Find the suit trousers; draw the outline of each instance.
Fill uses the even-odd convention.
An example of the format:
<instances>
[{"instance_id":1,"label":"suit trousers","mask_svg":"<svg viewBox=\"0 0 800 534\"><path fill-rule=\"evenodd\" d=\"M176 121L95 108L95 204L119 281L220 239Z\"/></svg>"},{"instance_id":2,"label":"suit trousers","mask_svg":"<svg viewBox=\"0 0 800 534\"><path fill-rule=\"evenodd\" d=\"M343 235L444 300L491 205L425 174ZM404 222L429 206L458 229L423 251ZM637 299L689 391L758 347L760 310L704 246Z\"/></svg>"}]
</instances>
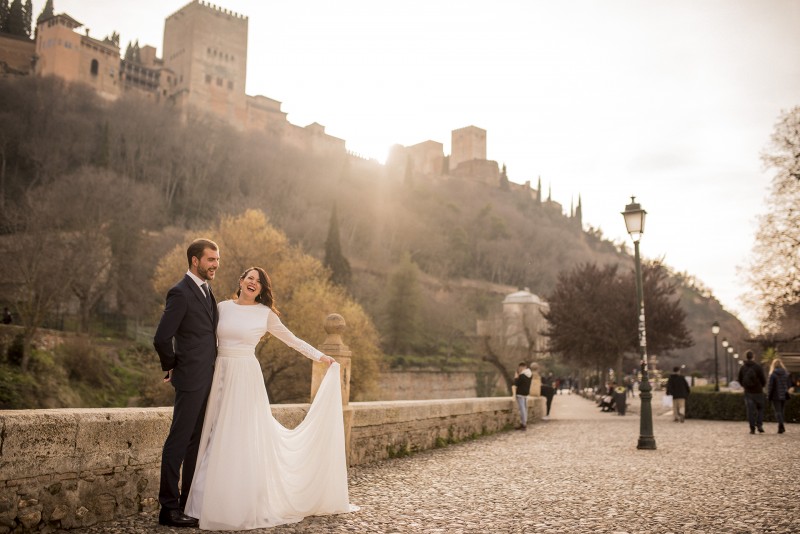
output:
<instances>
[{"instance_id":1,"label":"suit trousers","mask_svg":"<svg viewBox=\"0 0 800 534\"><path fill-rule=\"evenodd\" d=\"M187 501L196 465L206 406L210 389L210 385L195 391L176 390L175 402L171 427L162 451L161 474L159 501L163 509L183 509ZM179 480L181 488L179 493Z\"/></svg>"}]
</instances>

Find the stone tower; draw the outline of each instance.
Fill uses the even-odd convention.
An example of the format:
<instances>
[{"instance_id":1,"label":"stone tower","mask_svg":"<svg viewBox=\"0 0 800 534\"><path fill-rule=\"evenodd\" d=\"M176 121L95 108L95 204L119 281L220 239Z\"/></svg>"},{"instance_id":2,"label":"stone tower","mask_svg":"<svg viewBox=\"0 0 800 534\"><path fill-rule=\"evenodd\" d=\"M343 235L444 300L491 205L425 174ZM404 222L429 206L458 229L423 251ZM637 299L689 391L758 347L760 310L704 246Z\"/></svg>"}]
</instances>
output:
<instances>
[{"instance_id":1,"label":"stone tower","mask_svg":"<svg viewBox=\"0 0 800 534\"><path fill-rule=\"evenodd\" d=\"M473 126L469 126L458 129L452 131L451 144L451 153L449 165L451 170L455 170L463 162L468 162L474 160L486 160L487 149L486 136L486 130Z\"/></svg>"},{"instance_id":2,"label":"stone tower","mask_svg":"<svg viewBox=\"0 0 800 534\"><path fill-rule=\"evenodd\" d=\"M246 96L245 92L247 56L248 17L201 0L194 0L165 19L163 55L164 66L172 70L177 78L176 97L181 105L213 113L235 124L244 124L246 119Z\"/></svg>"}]
</instances>

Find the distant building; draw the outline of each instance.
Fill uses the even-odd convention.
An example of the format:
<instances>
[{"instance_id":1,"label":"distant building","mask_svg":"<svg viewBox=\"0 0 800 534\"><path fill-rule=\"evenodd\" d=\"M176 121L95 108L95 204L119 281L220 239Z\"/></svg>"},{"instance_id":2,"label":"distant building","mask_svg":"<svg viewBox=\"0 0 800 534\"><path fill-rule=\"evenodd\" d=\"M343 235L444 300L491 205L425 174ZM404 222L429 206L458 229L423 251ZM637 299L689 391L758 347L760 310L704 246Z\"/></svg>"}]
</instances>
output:
<instances>
[{"instance_id":1,"label":"distant building","mask_svg":"<svg viewBox=\"0 0 800 534\"><path fill-rule=\"evenodd\" d=\"M164 58L157 58L155 47L147 45L138 50L135 58L121 58L118 36L107 37L101 40L91 37L88 29L78 32L83 24L64 12L38 21L35 41L0 33L0 75L53 75L68 81L87 84L103 97L112 100L126 93L135 93L157 104L169 103L178 107L184 113L209 113L221 118L238 129L252 129L265 132L276 141L299 150L343 156L347 154L345 140L326 134L325 127L317 123L302 127L289 123L279 101L261 95L251 96L246 94L248 17L201 0L193 0L167 18L164 25Z\"/></svg>"}]
</instances>

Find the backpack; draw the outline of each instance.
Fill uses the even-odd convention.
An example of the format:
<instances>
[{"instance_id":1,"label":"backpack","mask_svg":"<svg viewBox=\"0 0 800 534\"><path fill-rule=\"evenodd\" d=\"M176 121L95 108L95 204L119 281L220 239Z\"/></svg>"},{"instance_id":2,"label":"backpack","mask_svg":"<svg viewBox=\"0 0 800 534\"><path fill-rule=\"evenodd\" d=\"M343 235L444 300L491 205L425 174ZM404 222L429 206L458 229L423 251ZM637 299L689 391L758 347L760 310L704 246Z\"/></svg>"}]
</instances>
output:
<instances>
[{"instance_id":1,"label":"backpack","mask_svg":"<svg viewBox=\"0 0 800 534\"><path fill-rule=\"evenodd\" d=\"M746 365L744 371L742 378L742 386L746 389L758 389L762 387L758 379L756 370L754 365Z\"/></svg>"}]
</instances>

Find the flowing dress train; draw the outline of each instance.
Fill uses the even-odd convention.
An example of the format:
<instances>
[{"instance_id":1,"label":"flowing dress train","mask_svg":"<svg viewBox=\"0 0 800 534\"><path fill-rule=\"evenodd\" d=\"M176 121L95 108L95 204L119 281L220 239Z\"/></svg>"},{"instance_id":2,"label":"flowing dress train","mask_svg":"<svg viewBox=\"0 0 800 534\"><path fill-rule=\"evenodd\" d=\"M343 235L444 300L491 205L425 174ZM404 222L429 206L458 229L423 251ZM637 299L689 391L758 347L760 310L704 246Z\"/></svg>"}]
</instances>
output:
<instances>
[{"instance_id":1,"label":"flowing dress train","mask_svg":"<svg viewBox=\"0 0 800 534\"><path fill-rule=\"evenodd\" d=\"M314 401L302 423L294 429L284 428L272 415L260 365L255 356L255 346L266 331L311 359L318 360L323 354L293 335L270 309L262 305L239 305L231 300L219 303L218 354L203 427L197 466L184 513L198 519L201 530L244 530L297 522L308 516L350 512L358 509L349 505L339 373L339 363L332 364L324 377Z\"/></svg>"}]
</instances>

